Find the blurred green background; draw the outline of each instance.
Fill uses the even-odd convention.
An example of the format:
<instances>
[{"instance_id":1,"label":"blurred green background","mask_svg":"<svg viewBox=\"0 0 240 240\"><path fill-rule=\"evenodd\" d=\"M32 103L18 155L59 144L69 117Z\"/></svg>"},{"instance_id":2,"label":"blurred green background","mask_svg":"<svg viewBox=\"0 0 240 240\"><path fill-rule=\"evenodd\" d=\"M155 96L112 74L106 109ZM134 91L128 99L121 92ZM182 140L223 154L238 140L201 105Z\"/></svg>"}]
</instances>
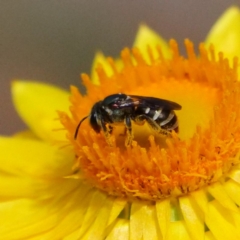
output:
<instances>
[{"instance_id":1,"label":"blurred green background","mask_svg":"<svg viewBox=\"0 0 240 240\"><path fill-rule=\"evenodd\" d=\"M131 47L140 23L145 23L158 32L166 39L175 38L183 45L183 39L187 37L197 44L205 39L209 29L226 8L234 4L240 6L240 1L220 0L201 1L193 0L96 0L43 0L39 1L27 0L0 0L0 115L0 134L11 134L26 127L17 115L12 105L10 91L10 80L15 78L24 79L31 79L54 84L68 90L70 83L81 87L79 75L82 72L90 73L92 59L96 50L102 50L106 55L117 56L123 47Z\"/></svg>"}]
</instances>

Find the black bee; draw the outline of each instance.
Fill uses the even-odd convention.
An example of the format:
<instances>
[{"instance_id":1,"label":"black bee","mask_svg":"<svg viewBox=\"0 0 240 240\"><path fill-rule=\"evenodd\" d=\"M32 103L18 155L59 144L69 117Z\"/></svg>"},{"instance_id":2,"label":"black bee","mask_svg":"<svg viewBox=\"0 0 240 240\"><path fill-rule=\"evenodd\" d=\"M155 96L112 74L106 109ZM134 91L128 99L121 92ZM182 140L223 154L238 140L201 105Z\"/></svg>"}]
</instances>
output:
<instances>
[{"instance_id":1,"label":"black bee","mask_svg":"<svg viewBox=\"0 0 240 240\"><path fill-rule=\"evenodd\" d=\"M181 106L174 102L158 98L132 95L128 95L119 93L118 94L108 95L105 99L94 104L91 111L90 115L86 116L80 121L76 129L74 137L76 140L81 123L87 118L90 117L90 124L93 129L98 133L103 129L107 143L111 146L111 142L109 137L112 131L114 125L124 125L126 129L127 137L125 143L126 147L131 144L133 137L132 129L132 125L131 121L134 121L137 125L142 125L146 122L152 129L159 133L167 136L171 136L171 130L178 132L178 122L177 117L174 110L180 110Z\"/></svg>"}]
</instances>

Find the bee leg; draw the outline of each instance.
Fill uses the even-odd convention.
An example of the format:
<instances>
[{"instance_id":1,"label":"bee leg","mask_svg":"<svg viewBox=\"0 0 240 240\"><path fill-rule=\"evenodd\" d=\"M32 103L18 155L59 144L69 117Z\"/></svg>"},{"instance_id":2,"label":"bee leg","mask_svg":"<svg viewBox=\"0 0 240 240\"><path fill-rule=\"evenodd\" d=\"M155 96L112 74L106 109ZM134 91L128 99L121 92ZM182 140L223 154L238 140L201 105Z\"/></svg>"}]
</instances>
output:
<instances>
[{"instance_id":1,"label":"bee leg","mask_svg":"<svg viewBox=\"0 0 240 240\"><path fill-rule=\"evenodd\" d=\"M168 137L172 137L172 136L171 132L160 127L152 118L147 117L145 118L148 124L152 129L160 134L165 136Z\"/></svg>"},{"instance_id":2,"label":"bee leg","mask_svg":"<svg viewBox=\"0 0 240 240\"><path fill-rule=\"evenodd\" d=\"M126 116L124 121L125 123L127 136L125 142L125 146L127 147L131 145L133 137L132 126L131 122L131 118L128 116Z\"/></svg>"},{"instance_id":3,"label":"bee leg","mask_svg":"<svg viewBox=\"0 0 240 240\"><path fill-rule=\"evenodd\" d=\"M100 119L100 122L101 128L103 131L106 141L109 146L113 146L110 136L112 131L112 127L110 126L108 129L105 123L104 124L103 119Z\"/></svg>"},{"instance_id":4,"label":"bee leg","mask_svg":"<svg viewBox=\"0 0 240 240\"><path fill-rule=\"evenodd\" d=\"M108 131L111 135L113 131L113 127L110 125L108 125Z\"/></svg>"},{"instance_id":5,"label":"bee leg","mask_svg":"<svg viewBox=\"0 0 240 240\"><path fill-rule=\"evenodd\" d=\"M134 118L134 122L138 125L143 125L145 123L146 119L147 118L143 115L139 115Z\"/></svg>"}]
</instances>

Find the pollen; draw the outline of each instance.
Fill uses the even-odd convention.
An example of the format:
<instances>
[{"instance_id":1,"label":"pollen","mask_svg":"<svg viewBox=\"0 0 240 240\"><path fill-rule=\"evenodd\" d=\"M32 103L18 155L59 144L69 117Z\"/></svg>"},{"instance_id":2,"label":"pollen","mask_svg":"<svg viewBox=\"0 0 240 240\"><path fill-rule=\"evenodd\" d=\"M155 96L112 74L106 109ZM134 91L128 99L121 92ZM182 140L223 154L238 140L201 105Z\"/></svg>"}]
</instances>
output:
<instances>
[{"instance_id":1,"label":"pollen","mask_svg":"<svg viewBox=\"0 0 240 240\"><path fill-rule=\"evenodd\" d=\"M67 137L74 148L76 155L76 163L74 167L74 177L83 178L97 188L111 195L127 198L135 198L147 200L156 200L185 194L206 186L228 176L229 171L239 164L238 154L240 147L240 84L237 78L238 59L236 58L230 63L221 52L216 54L212 45L208 50L200 43L198 53L195 53L193 43L185 39L187 57L183 57L179 53L177 41L171 40L169 44L173 55L169 60L164 58L158 46L158 58L153 58L152 49L148 48L150 63L145 61L139 49L124 49L121 54L121 59L123 66L120 70L116 67L115 62L112 58L108 58L108 63L113 73L109 76L101 65L96 68L100 84L95 84L88 75L82 73L82 79L86 89L86 94L81 94L76 87L71 86L71 116L64 113L59 113L61 121L67 132ZM113 145L107 142L103 132L97 133L92 128L88 120L83 122L76 138L74 137L77 126L84 117L89 115L94 104L107 96L116 93L124 93L128 95L150 96L175 102L182 106L181 110L175 111L179 124L179 133L173 132L171 138L155 133L146 123L140 126L133 123L133 140L130 147L125 147L126 132L122 126L114 126L113 130L109 137Z\"/></svg>"}]
</instances>

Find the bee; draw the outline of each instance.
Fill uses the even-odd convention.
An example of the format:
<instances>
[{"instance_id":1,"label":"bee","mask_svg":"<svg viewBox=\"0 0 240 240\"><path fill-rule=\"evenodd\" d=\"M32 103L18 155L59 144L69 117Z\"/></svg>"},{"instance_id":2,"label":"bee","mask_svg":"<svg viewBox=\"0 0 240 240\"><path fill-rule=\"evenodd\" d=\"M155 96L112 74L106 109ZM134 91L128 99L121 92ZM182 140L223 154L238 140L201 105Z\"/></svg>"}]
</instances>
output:
<instances>
[{"instance_id":1,"label":"bee","mask_svg":"<svg viewBox=\"0 0 240 240\"><path fill-rule=\"evenodd\" d=\"M155 131L160 134L167 136L171 136L171 131L178 132L178 120L174 110L180 110L181 106L177 103L168 100L152 97L141 96L133 95L128 95L121 93L116 93L108 96L101 101L96 102L93 106L89 115L84 117L79 123L76 128L74 138L76 139L81 125L84 120L88 118L90 119L90 124L94 131L98 133L101 131L104 133L107 143L111 146L110 136L112 132L114 125L124 125L127 135L125 142L126 147L130 145L133 139L132 121L139 125L146 123Z\"/></svg>"}]
</instances>

